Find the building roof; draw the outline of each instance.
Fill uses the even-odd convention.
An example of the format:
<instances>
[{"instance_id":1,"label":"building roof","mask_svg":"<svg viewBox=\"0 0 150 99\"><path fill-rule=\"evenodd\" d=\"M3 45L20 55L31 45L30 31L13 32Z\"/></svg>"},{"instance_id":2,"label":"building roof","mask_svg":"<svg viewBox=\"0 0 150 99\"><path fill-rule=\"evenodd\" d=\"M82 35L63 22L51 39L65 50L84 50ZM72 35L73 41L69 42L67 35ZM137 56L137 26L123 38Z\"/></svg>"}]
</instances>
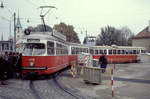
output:
<instances>
[{"instance_id":1,"label":"building roof","mask_svg":"<svg viewBox=\"0 0 150 99\"><path fill-rule=\"evenodd\" d=\"M137 34L133 39L139 39L146 38L150 38L150 32L148 30L148 25L147 27Z\"/></svg>"}]
</instances>

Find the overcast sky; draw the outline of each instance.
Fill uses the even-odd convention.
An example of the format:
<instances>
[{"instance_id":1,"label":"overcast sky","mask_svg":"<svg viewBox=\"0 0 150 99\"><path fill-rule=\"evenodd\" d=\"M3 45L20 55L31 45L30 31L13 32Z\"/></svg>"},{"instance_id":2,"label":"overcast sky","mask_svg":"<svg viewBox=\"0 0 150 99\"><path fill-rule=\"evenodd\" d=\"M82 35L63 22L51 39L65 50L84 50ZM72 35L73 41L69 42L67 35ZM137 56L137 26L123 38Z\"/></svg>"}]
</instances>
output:
<instances>
[{"instance_id":1,"label":"overcast sky","mask_svg":"<svg viewBox=\"0 0 150 99\"><path fill-rule=\"evenodd\" d=\"M104 27L108 25L113 26L119 29L125 26L128 26L131 30L133 32L136 34L146 27L148 24L148 20L150 20L150 0L0 0L4 2L4 4L7 8L0 9L0 16L2 16L10 20L11 19L12 20L12 14L14 12L18 13L18 8L19 10L19 15L21 19L21 23L23 28L25 28L30 25L35 26L41 23L40 16L39 18L40 13L40 9L38 9L39 6L44 5L49 5L57 7L57 9L54 9L50 11L50 12L46 17L46 24L49 24L52 28L54 24L59 24L57 23L63 22L70 25L73 25L80 38L81 42L85 36L85 32L87 29L88 35L90 35L97 36L100 32L100 28ZM5 41L8 37L9 31L9 21L0 18L0 37L2 33L4 33L4 37ZM28 24L27 21L26 23L27 19L31 20ZM13 20L12 22L12 26L13 24ZM81 35L81 31L83 32ZM7 10L10 9L10 11Z\"/></svg>"}]
</instances>

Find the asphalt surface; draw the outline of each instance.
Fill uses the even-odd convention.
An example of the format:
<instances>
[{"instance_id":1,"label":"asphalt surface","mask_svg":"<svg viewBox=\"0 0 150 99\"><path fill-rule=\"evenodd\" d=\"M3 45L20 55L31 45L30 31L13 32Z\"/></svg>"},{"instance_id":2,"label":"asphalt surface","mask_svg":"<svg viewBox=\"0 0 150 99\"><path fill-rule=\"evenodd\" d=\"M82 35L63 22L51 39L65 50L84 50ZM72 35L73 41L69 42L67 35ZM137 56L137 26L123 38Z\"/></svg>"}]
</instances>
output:
<instances>
[{"instance_id":1,"label":"asphalt surface","mask_svg":"<svg viewBox=\"0 0 150 99\"><path fill-rule=\"evenodd\" d=\"M107 70L107 72L102 74L102 83L101 85L85 84L82 78L78 77L74 78L72 78L68 76L62 78L63 83L70 88L74 88L75 91L79 94L81 94L89 98L86 99L113 99L111 98L118 99L150 99L150 56L145 56L143 55L140 63L136 63L120 64L116 64L115 63L116 67L114 70L114 97L112 97L111 83L110 76L110 69L114 68L114 64L109 64Z\"/></svg>"}]
</instances>

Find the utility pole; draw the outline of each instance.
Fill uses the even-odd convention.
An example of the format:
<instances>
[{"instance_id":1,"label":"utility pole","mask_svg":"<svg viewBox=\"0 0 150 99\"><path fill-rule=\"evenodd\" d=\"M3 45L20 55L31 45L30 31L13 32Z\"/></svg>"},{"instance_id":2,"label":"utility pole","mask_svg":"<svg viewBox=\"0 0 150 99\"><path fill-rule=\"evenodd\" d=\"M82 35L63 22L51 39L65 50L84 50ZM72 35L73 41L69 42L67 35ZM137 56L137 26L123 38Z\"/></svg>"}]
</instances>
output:
<instances>
[{"instance_id":1,"label":"utility pole","mask_svg":"<svg viewBox=\"0 0 150 99\"><path fill-rule=\"evenodd\" d=\"M14 39L13 43L14 47L14 52L16 52L16 13L14 11Z\"/></svg>"}]
</instances>

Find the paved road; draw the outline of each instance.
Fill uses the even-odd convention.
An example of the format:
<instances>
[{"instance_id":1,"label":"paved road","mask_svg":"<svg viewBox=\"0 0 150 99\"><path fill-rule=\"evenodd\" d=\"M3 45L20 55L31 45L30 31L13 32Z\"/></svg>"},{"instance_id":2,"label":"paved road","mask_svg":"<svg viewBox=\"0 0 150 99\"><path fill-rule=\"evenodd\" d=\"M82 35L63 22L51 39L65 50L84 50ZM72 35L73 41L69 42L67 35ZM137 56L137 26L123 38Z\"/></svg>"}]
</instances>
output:
<instances>
[{"instance_id":1,"label":"paved road","mask_svg":"<svg viewBox=\"0 0 150 99\"><path fill-rule=\"evenodd\" d=\"M30 96L30 99L35 99L32 97L34 97L30 89L29 85L29 81L25 80L20 80L12 79L7 81L8 85L0 85L0 99L29 99Z\"/></svg>"},{"instance_id":2,"label":"paved road","mask_svg":"<svg viewBox=\"0 0 150 99\"><path fill-rule=\"evenodd\" d=\"M65 92L61 90L60 89L55 83L53 79L37 80L32 81L28 80L11 79L7 81L7 84L9 85L0 85L0 99L77 99L73 97Z\"/></svg>"}]
</instances>

